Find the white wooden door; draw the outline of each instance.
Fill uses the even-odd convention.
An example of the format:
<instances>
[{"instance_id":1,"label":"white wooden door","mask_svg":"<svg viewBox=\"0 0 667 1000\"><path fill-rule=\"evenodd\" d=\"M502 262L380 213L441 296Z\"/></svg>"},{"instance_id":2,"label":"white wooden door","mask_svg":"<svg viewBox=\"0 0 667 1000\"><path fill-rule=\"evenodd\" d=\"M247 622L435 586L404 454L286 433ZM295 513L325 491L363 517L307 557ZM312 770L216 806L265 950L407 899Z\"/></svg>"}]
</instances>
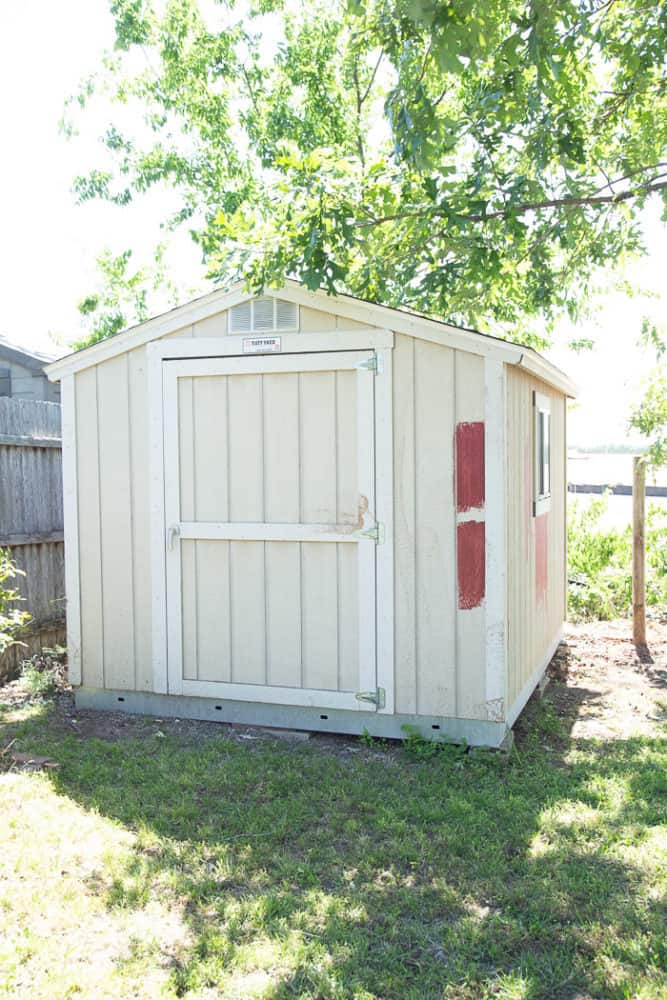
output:
<instances>
[{"instance_id":1,"label":"white wooden door","mask_svg":"<svg viewBox=\"0 0 667 1000\"><path fill-rule=\"evenodd\" d=\"M376 575L373 351L351 351L273 356L176 359L163 361L168 688L170 693L321 707L373 710L373 702L356 696L376 693Z\"/></svg>"}]
</instances>

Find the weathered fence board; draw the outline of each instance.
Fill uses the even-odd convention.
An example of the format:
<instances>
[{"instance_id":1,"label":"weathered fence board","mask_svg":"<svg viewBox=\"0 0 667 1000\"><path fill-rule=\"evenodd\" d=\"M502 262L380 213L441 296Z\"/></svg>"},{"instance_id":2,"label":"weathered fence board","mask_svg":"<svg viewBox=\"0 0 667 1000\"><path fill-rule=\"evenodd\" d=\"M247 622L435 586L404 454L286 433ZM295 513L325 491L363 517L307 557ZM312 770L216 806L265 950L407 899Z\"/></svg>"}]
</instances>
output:
<instances>
[{"instance_id":1,"label":"weathered fence board","mask_svg":"<svg viewBox=\"0 0 667 1000\"><path fill-rule=\"evenodd\" d=\"M63 642L65 606L62 481L60 437L61 431L61 411L58 403L0 397L0 547L9 548L16 566L26 574L13 581L24 600L19 607L30 612L32 619L26 639L31 650L42 641L48 645L57 634ZM11 649L0 658L0 680L11 673L27 650L20 648Z\"/></svg>"}]
</instances>

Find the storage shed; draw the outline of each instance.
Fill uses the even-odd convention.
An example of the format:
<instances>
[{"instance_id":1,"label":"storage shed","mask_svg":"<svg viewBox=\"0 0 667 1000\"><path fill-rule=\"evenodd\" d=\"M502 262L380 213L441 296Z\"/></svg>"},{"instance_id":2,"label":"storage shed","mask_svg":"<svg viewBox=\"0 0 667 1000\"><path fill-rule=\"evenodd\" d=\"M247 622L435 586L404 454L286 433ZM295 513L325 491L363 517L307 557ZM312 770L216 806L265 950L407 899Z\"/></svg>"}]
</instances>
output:
<instances>
[{"instance_id":1,"label":"storage shed","mask_svg":"<svg viewBox=\"0 0 667 1000\"><path fill-rule=\"evenodd\" d=\"M343 296L331 297L290 282L255 299L241 287L215 292L49 365L48 376L62 382L67 614L70 673L79 706L252 724L401 738L406 722L424 734L500 746L556 650L566 609L566 398L574 389L567 377L533 350L415 314Z\"/></svg>"}]
</instances>

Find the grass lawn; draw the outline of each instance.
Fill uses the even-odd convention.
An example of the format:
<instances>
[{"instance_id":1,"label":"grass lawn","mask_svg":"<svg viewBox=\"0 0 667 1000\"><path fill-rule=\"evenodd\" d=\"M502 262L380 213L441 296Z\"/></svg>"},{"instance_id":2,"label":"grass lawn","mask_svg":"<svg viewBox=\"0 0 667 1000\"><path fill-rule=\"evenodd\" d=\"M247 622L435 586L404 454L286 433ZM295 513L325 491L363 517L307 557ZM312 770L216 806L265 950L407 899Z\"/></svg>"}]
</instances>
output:
<instances>
[{"instance_id":1,"label":"grass lawn","mask_svg":"<svg viewBox=\"0 0 667 1000\"><path fill-rule=\"evenodd\" d=\"M7 701L0 713L0 750L14 740L9 752L49 756L58 766L36 771L18 764L0 775L0 995L24 997L353 998L663 998L667 996L666 874L667 860L667 747L664 726L621 739L577 739L571 733L582 699L558 700L562 682L553 684L545 701L532 709L532 723L510 756L448 748L434 755L359 741L317 738L297 743L206 724L129 719L114 733L87 728L64 697Z\"/></svg>"}]
</instances>

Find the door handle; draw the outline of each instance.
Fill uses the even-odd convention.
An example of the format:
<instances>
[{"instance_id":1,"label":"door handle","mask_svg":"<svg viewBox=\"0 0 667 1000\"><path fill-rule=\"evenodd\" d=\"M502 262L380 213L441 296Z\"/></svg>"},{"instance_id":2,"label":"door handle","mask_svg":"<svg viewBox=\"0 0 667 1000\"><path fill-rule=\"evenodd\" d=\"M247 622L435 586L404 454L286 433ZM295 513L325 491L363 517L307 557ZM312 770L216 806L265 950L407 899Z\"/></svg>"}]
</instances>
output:
<instances>
[{"instance_id":1,"label":"door handle","mask_svg":"<svg viewBox=\"0 0 667 1000\"><path fill-rule=\"evenodd\" d=\"M180 537L180 529L179 525L175 524L169 527L167 534L167 545L169 550L172 550L174 547L176 539Z\"/></svg>"}]
</instances>

